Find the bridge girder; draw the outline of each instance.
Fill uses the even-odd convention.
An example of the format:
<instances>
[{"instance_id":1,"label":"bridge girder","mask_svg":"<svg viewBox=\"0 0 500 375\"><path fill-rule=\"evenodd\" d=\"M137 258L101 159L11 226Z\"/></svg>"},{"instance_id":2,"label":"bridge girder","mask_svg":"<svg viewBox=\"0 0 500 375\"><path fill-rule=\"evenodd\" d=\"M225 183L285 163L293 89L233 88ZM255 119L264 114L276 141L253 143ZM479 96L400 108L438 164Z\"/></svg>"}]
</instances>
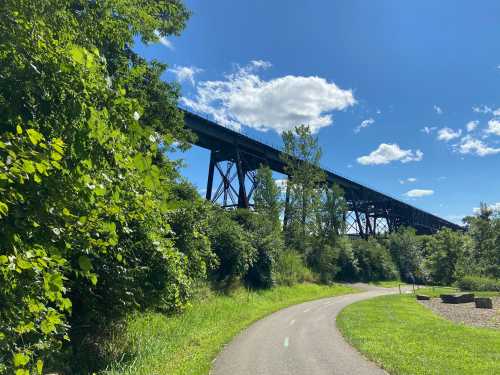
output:
<instances>
[{"instance_id":1,"label":"bridge girder","mask_svg":"<svg viewBox=\"0 0 500 375\"><path fill-rule=\"evenodd\" d=\"M253 206L252 199L253 193L256 187L255 174L257 168L261 165L268 165L272 170L286 175L285 166L281 156L281 151L189 112L185 112L185 124L198 138L195 144L211 151L206 192L206 199L220 204L226 208L249 208ZM355 182L325 169L328 185L338 184L343 190L348 209L346 216L346 226L352 233L364 238L386 232L393 232L403 225L415 228L418 234L431 234L444 227L462 231L462 227ZM218 182L214 184L216 175Z\"/></svg>"}]
</instances>

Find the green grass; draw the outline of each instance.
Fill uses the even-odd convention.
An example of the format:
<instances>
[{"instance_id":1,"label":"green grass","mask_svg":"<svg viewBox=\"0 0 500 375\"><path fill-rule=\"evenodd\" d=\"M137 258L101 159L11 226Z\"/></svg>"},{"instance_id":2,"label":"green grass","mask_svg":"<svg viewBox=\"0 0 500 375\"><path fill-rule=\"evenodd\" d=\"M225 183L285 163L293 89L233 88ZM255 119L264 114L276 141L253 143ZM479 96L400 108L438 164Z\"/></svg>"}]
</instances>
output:
<instances>
[{"instance_id":1,"label":"green grass","mask_svg":"<svg viewBox=\"0 0 500 375\"><path fill-rule=\"evenodd\" d=\"M402 286L407 284L398 280L388 280L384 281L378 281L370 282L370 284L385 288L396 288L400 285Z\"/></svg>"},{"instance_id":2,"label":"green grass","mask_svg":"<svg viewBox=\"0 0 500 375\"><path fill-rule=\"evenodd\" d=\"M212 361L225 343L229 342L236 334L256 320L287 306L310 300L356 292L356 289L343 285L323 286L312 284L302 284L291 287L277 287L267 291L251 292L240 290L229 296L213 296L194 304L191 308L179 315L170 317L157 313L147 313L131 316L126 323L124 336L116 337L114 345L118 348L127 346L131 354L126 362L113 364L105 374L110 375L126 374L143 375L175 375L184 374L195 375L208 374Z\"/></svg>"},{"instance_id":3,"label":"green grass","mask_svg":"<svg viewBox=\"0 0 500 375\"><path fill-rule=\"evenodd\" d=\"M437 287L431 287L419 288L415 293L427 295L431 297L438 297L442 294L468 293L473 293L477 296L485 297L494 296L500 296L500 292L490 291L471 291L473 292L465 291L460 291L458 288L452 287L435 286Z\"/></svg>"},{"instance_id":4,"label":"green grass","mask_svg":"<svg viewBox=\"0 0 500 375\"><path fill-rule=\"evenodd\" d=\"M340 313L337 322L339 329L350 343L369 358L380 365L392 374L442 374L459 375L500 374L500 331L492 329L470 327L453 323L437 316L430 310L418 303L412 295L391 295L360 302L349 306Z\"/></svg>"}]
</instances>

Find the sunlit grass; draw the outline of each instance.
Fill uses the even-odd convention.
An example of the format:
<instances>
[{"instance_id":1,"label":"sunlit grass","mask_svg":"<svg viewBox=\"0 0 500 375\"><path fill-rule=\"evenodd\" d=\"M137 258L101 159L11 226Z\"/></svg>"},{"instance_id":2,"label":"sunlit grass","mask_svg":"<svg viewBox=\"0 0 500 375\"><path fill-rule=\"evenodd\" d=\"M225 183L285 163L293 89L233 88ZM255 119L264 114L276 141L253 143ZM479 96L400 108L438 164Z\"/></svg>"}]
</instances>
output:
<instances>
[{"instance_id":1,"label":"sunlit grass","mask_svg":"<svg viewBox=\"0 0 500 375\"><path fill-rule=\"evenodd\" d=\"M392 374L405 374L418 375L423 374L482 375L500 374L500 330L470 327L453 323L435 315L432 311L418 303L412 295L391 295L360 302L347 307L338 317L337 325L347 340L369 358L380 365ZM435 294L440 291L436 287ZM425 291L420 288L419 293ZM450 289L446 288L449 294Z\"/></svg>"},{"instance_id":2,"label":"sunlit grass","mask_svg":"<svg viewBox=\"0 0 500 375\"><path fill-rule=\"evenodd\" d=\"M407 285L407 284L399 280L387 280L383 281L374 281L369 283L384 288L396 288L400 285L403 286Z\"/></svg>"},{"instance_id":3,"label":"sunlit grass","mask_svg":"<svg viewBox=\"0 0 500 375\"><path fill-rule=\"evenodd\" d=\"M481 292L475 291L461 291L457 288L453 287L447 287L438 286L434 287L427 287L418 289L417 293L420 294L427 295L431 297L438 297L442 294L468 293L473 293L477 296L485 297L490 296L500 296L500 292L490 291L479 291Z\"/></svg>"},{"instance_id":4,"label":"sunlit grass","mask_svg":"<svg viewBox=\"0 0 500 375\"><path fill-rule=\"evenodd\" d=\"M291 287L277 287L266 291L250 292L239 290L230 296L213 296L195 304L183 314L169 317L158 313L148 313L131 316L127 322L124 336L117 337L115 345L119 347L129 347L130 354L128 360L121 363L113 363L106 375L181 375L195 375L208 374L212 361L225 343L229 342L236 334L256 320L284 307L309 300L355 292L353 288L344 285L322 286L314 284L302 284Z\"/></svg>"}]
</instances>

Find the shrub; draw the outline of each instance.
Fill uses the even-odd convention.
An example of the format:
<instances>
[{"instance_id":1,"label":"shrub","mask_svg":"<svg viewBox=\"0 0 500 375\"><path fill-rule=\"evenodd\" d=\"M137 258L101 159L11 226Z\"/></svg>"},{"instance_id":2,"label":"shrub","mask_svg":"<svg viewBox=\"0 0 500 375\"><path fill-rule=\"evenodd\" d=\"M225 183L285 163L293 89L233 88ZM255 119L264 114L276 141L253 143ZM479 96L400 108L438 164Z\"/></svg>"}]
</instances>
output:
<instances>
[{"instance_id":1,"label":"shrub","mask_svg":"<svg viewBox=\"0 0 500 375\"><path fill-rule=\"evenodd\" d=\"M339 249L333 245L326 243L321 243L315 245L309 253L307 257L309 266L319 275L321 282L325 283L329 283L333 281L335 277L339 270L339 268L337 264L339 256Z\"/></svg>"},{"instance_id":2,"label":"shrub","mask_svg":"<svg viewBox=\"0 0 500 375\"><path fill-rule=\"evenodd\" d=\"M231 218L231 213L227 212L222 209L214 207L211 217L209 227L209 236L212 248L219 261L219 265L213 274L215 281L230 284L236 280L244 277L255 262L258 255L257 250L253 245L249 235L240 224Z\"/></svg>"},{"instance_id":3,"label":"shrub","mask_svg":"<svg viewBox=\"0 0 500 375\"><path fill-rule=\"evenodd\" d=\"M275 268L275 279L277 284L291 286L298 283L305 282L313 282L315 278L310 269L306 267L302 257L296 252L292 250L287 250L278 255Z\"/></svg>"},{"instance_id":4,"label":"shrub","mask_svg":"<svg viewBox=\"0 0 500 375\"><path fill-rule=\"evenodd\" d=\"M391 258L389 251L374 238L370 238L367 240L353 240L353 248L354 254L357 260L358 272L359 278L364 281L391 280L397 278L396 268Z\"/></svg>"},{"instance_id":5,"label":"shrub","mask_svg":"<svg viewBox=\"0 0 500 375\"><path fill-rule=\"evenodd\" d=\"M412 228L400 227L397 231L390 234L384 242L385 246L389 249L391 256L399 271L401 279L408 282L419 281L421 282L427 280L427 276L423 266L424 254L421 240L416 234L416 230Z\"/></svg>"},{"instance_id":6,"label":"shrub","mask_svg":"<svg viewBox=\"0 0 500 375\"><path fill-rule=\"evenodd\" d=\"M495 291L500 292L500 279L488 278L488 277L468 275L463 277L458 280L456 284L461 290L470 291Z\"/></svg>"},{"instance_id":7,"label":"shrub","mask_svg":"<svg viewBox=\"0 0 500 375\"><path fill-rule=\"evenodd\" d=\"M426 252L428 256L425 263L429 271L430 280L433 284L442 285L449 285L453 283L458 273L460 273L460 266L463 262L465 255L469 253L468 249L471 245L470 241L468 236L462 233L453 231L448 228L444 228L430 238L426 244Z\"/></svg>"},{"instance_id":8,"label":"shrub","mask_svg":"<svg viewBox=\"0 0 500 375\"><path fill-rule=\"evenodd\" d=\"M274 282L273 277L273 272L277 255L283 251L284 247L281 232L277 226L275 217L264 210L255 212L248 210L237 210L232 213L231 217L242 226L256 251L256 257L254 262L250 267L244 278L245 283L250 287L263 288L268 288L272 286Z\"/></svg>"},{"instance_id":9,"label":"shrub","mask_svg":"<svg viewBox=\"0 0 500 375\"><path fill-rule=\"evenodd\" d=\"M197 258L176 248L168 215L177 205L177 198L170 193L177 174L177 164L168 160L164 152L176 139L185 142L182 114L177 108L178 89L160 79L165 66L140 58L133 50L134 39L139 35L145 43L157 41L156 32L163 35L180 33L189 14L178 0L157 1L83 2L56 0L4 0L0 7L0 175L0 372L23 374L50 372L46 365L51 353L69 350L79 351L85 326L87 334L92 334L108 321L161 296L165 309L174 310L183 309L189 296L191 279L200 274L201 268L188 269L188 260ZM73 340L74 348L67 348L69 339Z\"/></svg>"},{"instance_id":10,"label":"shrub","mask_svg":"<svg viewBox=\"0 0 500 375\"><path fill-rule=\"evenodd\" d=\"M358 279L359 275L359 268L358 261L355 256L353 249L352 241L346 236L341 236L338 240L336 245L339 251L338 263L339 271L337 274L337 279L342 280L349 281L353 281Z\"/></svg>"}]
</instances>

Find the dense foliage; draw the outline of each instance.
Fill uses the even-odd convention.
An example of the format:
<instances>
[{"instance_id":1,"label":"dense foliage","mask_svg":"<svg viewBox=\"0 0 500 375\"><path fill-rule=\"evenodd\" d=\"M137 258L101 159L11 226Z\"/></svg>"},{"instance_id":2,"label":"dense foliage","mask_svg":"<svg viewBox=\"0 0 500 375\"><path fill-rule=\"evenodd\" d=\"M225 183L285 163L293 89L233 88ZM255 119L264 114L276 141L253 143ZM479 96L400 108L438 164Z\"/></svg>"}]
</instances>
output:
<instances>
[{"instance_id":1,"label":"dense foliage","mask_svg":"<svg viewBox=\"0 0 500 375\"><path fill-rule=\"evenodd\" d=\"M366 241L347 238L344 219L347 208L341 188L327 185L319 165L321 152L317 139L305 124L283 134L286 170L289 177L284 195L275 183L270 169L264 165L257 171L253 210L224 211L202 200L194 188L180 177L177 163L167 157L168 151L186 148L192 137L184 128L182 114L177 107L178 87L159 79L166 67L155 61L148 62L133 51L134 41L155 42L162 36L181 33L189 14L180 0L117 0L97 1L75 0L5 0L0 3L0 221L0 373L37 374L52 370L64 373L90 373L100 367L96 337L106 332L103 328L133 310L150 308L167 313L178 312L189 304L194 284L207 279L220 289L240 282L251 288L269 288L276 284L342 280L384 280L399 277L403 280L449 284L457 281L465 288L497 287L500 270L500 217L483 205L477 216L467 218L467 234L443 230L433 236L417 236L411 228L400 228L397 232Z\"/></svg>"},{"instance_id":2,"label":"dense foliage","mask_svg":"<svg viewBox=\"0 0 500 375\"><path fill-rule=\"evenodd\" d=\"M182 144L189 139L183 128L182 114L177 110L177 88L159 80L165 66L140 58L132 49L135 37L140 35L144 43L158 41L158 35L178 34L184 26L188 13L179 0L137 2L129 0L98 1L43 0L39 1L5 0L0 6L0 188L0 372L42 373L50 353L64 351L70 339L75 346L82 342L84 332L97 330L108 318L115 318L130 309L147 305L149 300L160 298L166 309L180 309L188 302L191 279L205 274L206 267L195 260L212 258L205 244L198 244L198 248L186 250L181 243L204 237L196 225L186 227L179 238L172 230L172 224L192 215L188 211L172 214L181 205L173 189L178 178L175 164L164 157L164 151L175 139Z\"/></svg>"}]
</instances>

